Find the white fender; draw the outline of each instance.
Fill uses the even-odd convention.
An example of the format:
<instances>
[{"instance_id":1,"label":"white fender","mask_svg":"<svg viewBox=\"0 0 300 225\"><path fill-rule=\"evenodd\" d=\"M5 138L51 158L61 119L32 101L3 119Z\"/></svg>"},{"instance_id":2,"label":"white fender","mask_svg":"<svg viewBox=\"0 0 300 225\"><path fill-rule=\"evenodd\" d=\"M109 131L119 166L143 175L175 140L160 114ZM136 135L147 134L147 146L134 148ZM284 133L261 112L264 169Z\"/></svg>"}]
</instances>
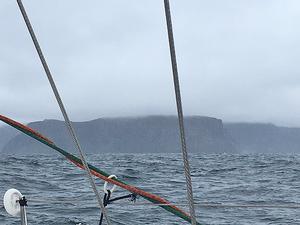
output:
<instances>
[{"instance_id":1,"label":"white fender","mask_svg":"<svg viewBox=\"0 0 300 225\"><path fill-rule=\"evenodd\" d=\"M5 210L8 211L6 212L12 216L17 217L21 216L20 215L20 205L18 201L22 198L22 195L18 190L14 189L9 189L5 194L3 199Z\"/></svg>"}]
</instances>

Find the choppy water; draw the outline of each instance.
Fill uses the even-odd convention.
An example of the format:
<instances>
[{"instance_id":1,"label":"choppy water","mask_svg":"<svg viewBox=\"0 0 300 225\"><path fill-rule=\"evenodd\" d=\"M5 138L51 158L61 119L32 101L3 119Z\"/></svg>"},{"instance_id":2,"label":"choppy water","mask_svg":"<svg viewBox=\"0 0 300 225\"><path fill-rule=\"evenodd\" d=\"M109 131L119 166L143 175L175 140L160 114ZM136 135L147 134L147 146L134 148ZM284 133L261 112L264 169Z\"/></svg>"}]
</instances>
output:
<instances>
[{"instance_id":1,"label":"choppy water","mask_svg":"<svg viewBox=\"0 0 300 225\"><path fill-rule=\"evenodd\" d=\"M193 154L191 162L195 199L198 202L257 204L300 204L300 155L265 155L261 154L251 155L207 154ZM59 155L52 156L38 155L40 156L3 156L0 160L0 196L3 196L6 190L13 187L19 189L29 200L28 212L29 224L49 225L68 224L98 224L99 216L99 211L93 194L82 171L76 168ZM186 203L185 192L185 185L180 154L111 154L104 155L88 155L89 161L106 171L117 175L120 179L156 194L160 195L175 203ZM205 224L235 224L240 225L247 224L300 224L300 209L232 208L206 208L196 207L199 221ZM152 206L140 198L136 204L125 201L108 206L108 212L114 224L188 224L157 206ZM1 203L0 220L0 225L9 225L20 224L18 220L7 215ZM127 193L119 189L113 195L118 196ZM100 191L102 189L103 182L97 181Z\"/></svg>"}]
</instances>

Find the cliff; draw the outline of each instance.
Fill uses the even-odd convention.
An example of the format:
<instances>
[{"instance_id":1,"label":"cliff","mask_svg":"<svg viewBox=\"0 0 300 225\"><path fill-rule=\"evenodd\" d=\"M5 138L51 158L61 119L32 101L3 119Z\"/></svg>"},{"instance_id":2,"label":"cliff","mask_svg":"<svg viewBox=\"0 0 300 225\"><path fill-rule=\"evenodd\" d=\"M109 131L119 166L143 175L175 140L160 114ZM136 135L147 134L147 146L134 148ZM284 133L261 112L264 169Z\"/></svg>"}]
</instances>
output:
<instances>
[{"instance_id":1,"label":"cliff","mask_svg":"<svg viewBox=\"0 0 300 225\"><path fill-rule=\"evenodd\" d=\"M231 123L223 125L232 138L234 139L235 145L239 151L244 152L250 152L271 153L278 152L276 153L284 152L295 153L300 152L300 128L279 127L272 124L256 123Z\"/></svg>"},{"instance_id":2,"label":"cliff","mask_svg":"<svg viewBox=\"0 0 300 225\"><path fill-rule=\"evenodd\" d=\"M74 126L84 150L91 153L102 152L114 152L123 153L132 152L137 153L176 152L180 152L180 144L177 117L173 116L148 116L150 117L130 118L102 118L85 122L75 122ZM223 127L222 121L218 119L207 117L194 116L185 118L185 127L187 139L187 144L190 152L236 152L236 149L231 138L226 132ZM53 140L56 144L72 152L74 148L70 138L65 127L64 122L56 120L46 120L32 123L28 125ZM54 151L23 134L18 134L2 147L2 151L8 153L50 153ZM2 135L0 129L0 136Z\"/></svg>"}]
</instances>

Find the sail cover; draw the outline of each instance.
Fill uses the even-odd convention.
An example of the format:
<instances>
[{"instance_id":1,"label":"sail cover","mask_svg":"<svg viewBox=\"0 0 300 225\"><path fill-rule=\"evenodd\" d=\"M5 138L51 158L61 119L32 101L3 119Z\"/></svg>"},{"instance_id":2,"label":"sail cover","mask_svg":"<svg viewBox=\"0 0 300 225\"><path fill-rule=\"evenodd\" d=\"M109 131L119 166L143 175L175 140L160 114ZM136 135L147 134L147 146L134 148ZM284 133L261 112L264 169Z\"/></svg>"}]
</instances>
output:
<instances>
[{"instance_id":1,"label":"sail cover","mask_svg":"<svg viewBox=\"0 0 300 225\"><path fill-rule=\"evenodd\" d=\"M116 178L107 178L111 175L97 168L92 165L88 164L92 174L97 177L112 184L116 185L130 192L143 197L145 199L153 203L158 205L168 211L190 223L191 223L191 219L190 215L181 209L176 206L172 204L168 201L154 194L149 193L143 190L136 187L130 185ZM85 169L80 159L72 154L61 148L55 145L55 143L41 134L27 126L26 126L7 117L0 115L0 120L9 125L29 136L46 145L55 150L63 155L70 161L81 169ZM197 225L201 224L197 222Z\"/></svg>"}]
</instances>

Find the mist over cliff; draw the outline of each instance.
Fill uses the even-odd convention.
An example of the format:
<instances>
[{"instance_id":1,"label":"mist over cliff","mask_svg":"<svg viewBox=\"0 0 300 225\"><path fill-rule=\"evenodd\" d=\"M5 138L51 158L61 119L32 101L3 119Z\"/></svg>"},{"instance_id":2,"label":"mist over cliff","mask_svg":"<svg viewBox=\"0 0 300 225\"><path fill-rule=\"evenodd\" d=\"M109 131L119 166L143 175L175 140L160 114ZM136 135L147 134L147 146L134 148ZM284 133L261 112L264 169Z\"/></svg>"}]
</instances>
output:
<instances>
[{"instance_id":1,"label":"mist over cliff","mask_svg":"<svg viewBox=\"0 0 300 225\"><path fill-rule=\"evenodd\" d=\"M279 127L269 123L228 123L223 125L229 134L234 140L236 148L241 152L276 153L276 152L281 153L287 152L290 153L300 153L300 128Z\"/></svg>"}]
</instances>

